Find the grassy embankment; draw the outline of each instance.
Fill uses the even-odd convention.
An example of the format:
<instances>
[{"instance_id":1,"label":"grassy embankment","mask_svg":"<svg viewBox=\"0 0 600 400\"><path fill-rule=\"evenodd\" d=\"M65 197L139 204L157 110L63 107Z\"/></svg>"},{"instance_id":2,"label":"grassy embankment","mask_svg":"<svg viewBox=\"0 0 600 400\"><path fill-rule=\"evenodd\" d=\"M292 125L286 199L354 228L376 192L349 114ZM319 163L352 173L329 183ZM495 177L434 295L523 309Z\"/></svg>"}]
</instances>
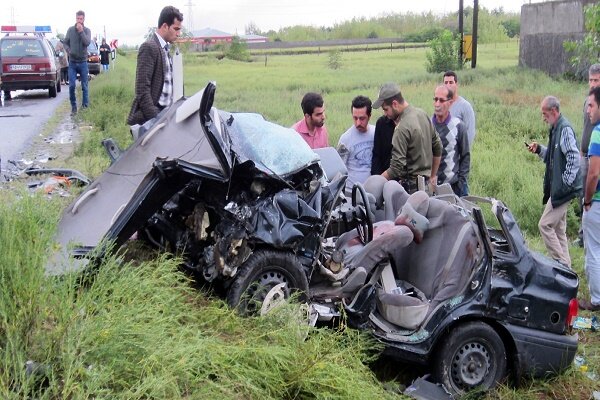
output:
<instances>
[{"instance_id":1,"label":"grassy embankment","mask_svg":"<svg viewBox=\"0 0 600 400\"><path fill-rule=\"evenodd\" d=\"M198 293L176 269L177 262L163 257L134 265L108 260L91 287L77 287L72 279L50 280L43 277L43 266L50 252L52 233L64 201L27 196L22 192L0 192L0 398L21 398L30 395L41 398L341 398L392 398L401 378L383 386L365 365L377 353L370 339L351 330L311 330L309 341L297 323L293 307L265 319L239 319L220 302ZM343 53L341 70L327 69L327 55L269 56L268 62L244 63L187 56L185 60L186 92L190 96L212 79L218 83L215 106L226 110L259 112L270 120L289 126L301 117L299 100L307 90L323 92L326 101L327 123L332 145L351 122L349 110L351 99L360 93L374 98L382 82L399 81L407 101L432 113L432 93L441 76L425 73L424 49L402 52ZM472 156L471 191L475 194L484 194L502 199L512 208L533 247L541 248L536 222L542 210L541 199L542 163L524 150L523 140L547 141L538 105L545 94L556 94L562 101L562 110L580 132L584 85L549 78L542 73L516 69L516 45L481 46L478 69L460 72L461 93L475 105L478 133ZM79 115L93 127L68 163L94 178L109 164L99 140L113 136L123 147L130 142L125 120L133 95L134 57L120 57L114 71L91 82L91 109ZM506 387L489 394L489 398L546 398L585 399L600 386L575 370L550 381L533 381L517 391ZM591 366L599 365L600 347L597 333L583 333L580 350ZM45 364L46 379L26 378L22 365L28 358ZM575 270L582 272L582 251L572 248ZM569 233L577 230L574 216L570 215ZM588 291L582 274L582 292Z\"/></svg>"}]
</instances>

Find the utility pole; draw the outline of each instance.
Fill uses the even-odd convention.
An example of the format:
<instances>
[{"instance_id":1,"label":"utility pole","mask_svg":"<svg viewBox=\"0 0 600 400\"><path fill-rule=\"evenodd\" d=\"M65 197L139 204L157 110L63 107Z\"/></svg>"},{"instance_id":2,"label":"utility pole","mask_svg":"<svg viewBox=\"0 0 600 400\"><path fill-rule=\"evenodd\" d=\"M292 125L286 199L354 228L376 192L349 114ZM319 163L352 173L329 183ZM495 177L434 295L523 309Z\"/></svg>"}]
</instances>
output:
<instances>
[{"instance_id":1,"label":"utility pole","mask_svg":"<svg viewBox=\"0 0 600 400\"><path fill-rule=\"evenodd\" d=\"M189 1L184 5L187 7L187 14L185 17L186 21L187 29L190 33L192 32L194 28L193 21L193 9L192 7L196 4L193 4L191 0L187 0Z\"/></svg>"},{"instance_id":2,"label":"utility pole","mask_svg":"<svg viewBox=\"0 0 600 400\"><path fill-rule=\"evenodd\" d=\"M457 65L461 66L463 65L464 37L463 15L464 13L464 2L463 0L459 0L458 21L458 28L460 41L458 58L459 64Z\"/></svg>"},{"instance_id":3,"label":"utility pole","mask_svg":"<svg viewBox=\"0 0 600 400\"><path fill-rule=\"evenodd\" d=\"M472 51L471 68L476 68L477 56L478 31L478 24L479 0L474 0L473 19L473 28Z\"/></svg>"}]
</instances>

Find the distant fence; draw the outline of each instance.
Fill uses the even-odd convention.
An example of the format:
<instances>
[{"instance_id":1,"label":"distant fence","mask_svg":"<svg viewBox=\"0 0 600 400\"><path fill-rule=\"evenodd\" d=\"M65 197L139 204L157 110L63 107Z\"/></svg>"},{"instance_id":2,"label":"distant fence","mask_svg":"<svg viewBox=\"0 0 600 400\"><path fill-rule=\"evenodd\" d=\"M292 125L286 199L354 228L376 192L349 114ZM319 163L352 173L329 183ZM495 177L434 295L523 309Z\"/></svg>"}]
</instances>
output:
<instances>
[{"instance_id":1,"label":"distant fence","mask_svg":"<svg viewBox=\"0 0 600 400\"><path fill-rule=\"evenodd\" d=\"M351 46L356 45L383 44L406 43L405 39L397 38L375 38L371 39L347 39L325 40L306 41L290 42L278 41L259 43L248 43L248 47L250 50L255 49L286 49L290 48L313 47Z\"/></svg>"},{"instance_id":2,"label":"distant fence","mask_svg":"<svg viewBox=\"0 0 600 400\"><path fill-rule=\"evenodd\" d=\"M411 43L399 38L378 38L376 39L350 39L328 40L316 41L282 42L248 43L248 48L251 54L255 55L262 54L277 54L281 55L292 54L317 54L334 50L346 52L373 51L390 50L388 51L399 50L404 51L411 49L428 47L428 45L423 43Z\"/></svg>"}]
</instances>

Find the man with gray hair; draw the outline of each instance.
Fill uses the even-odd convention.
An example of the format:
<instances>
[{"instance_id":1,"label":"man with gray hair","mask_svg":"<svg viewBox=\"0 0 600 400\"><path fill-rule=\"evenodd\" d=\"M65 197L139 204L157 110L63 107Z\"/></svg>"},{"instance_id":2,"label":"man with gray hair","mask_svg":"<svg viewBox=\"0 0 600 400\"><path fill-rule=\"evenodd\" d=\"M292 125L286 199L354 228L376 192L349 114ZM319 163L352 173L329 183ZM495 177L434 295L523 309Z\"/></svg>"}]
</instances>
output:
<instances>
[{"instance_id":1,"label":"man with gray hair","mask_svg":"<svg viewBox=\"0 0 600 400\"><path fill-rule=\"evenodd\" d=\"M587 171L588 173L588 150L592 129L593 131L594 126L591 122L587 112L588 102L589 96L584 100L583 115L583 130L581 139L580 154L580 164L583 186L582 193L585 194ZM600 86L600 63L591 65L588 71L588 76L589 90L594 88ZM578 237L573 244L578 246L583 247L584 243L583 236L583 228L580 226ZM580 201L583 205L583 196ZM581 209L581 214L583 213L583 209Z\"/></svg>"},{"instance_id":2,"label":"man with gray hair","mask_svg":"<svg viewBox=\"0 0 600 400\"><path fill-rule=\"evenodd\" d=\"M542 238L551 257L567 267L571 268L571 262L566 234L566 216L570 200L581 195L582 185L577 140L570 122L560 114L560 102L555 96L546 96L541 103L541 111L543 119L549 126L549 139L547 147L534 142L528 144L528 151L539 155L546 165L543 184L543 201L546 205L538 225Z\"/></svg>"}]
</instances>

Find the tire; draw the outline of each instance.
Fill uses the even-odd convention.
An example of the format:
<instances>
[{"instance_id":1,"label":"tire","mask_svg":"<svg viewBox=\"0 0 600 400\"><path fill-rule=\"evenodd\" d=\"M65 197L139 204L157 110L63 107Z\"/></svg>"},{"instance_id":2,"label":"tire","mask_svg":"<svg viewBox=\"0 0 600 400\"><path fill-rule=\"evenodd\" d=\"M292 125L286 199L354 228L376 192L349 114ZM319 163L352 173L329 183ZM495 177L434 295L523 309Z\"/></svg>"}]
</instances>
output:
<instances>
[{"instance_id":1,"label":"tire","mask_svg":"<svg viewBox=\"0 0 600 400\"><path fill-rule=\"evenodd\" d=\"M49 97L51 98L55 98L57 95L57 89L55 85L53 83L49 88Z\"/></svg>"},{"instance_id":2,"label":"tire","mask_svg":"<svg viewBox=\"0 0 600 400\"><path fill-rule=\"evenodd\" d=\"M56 82L56 88L57 92L61 92L62 89L60 88L62 87L60 78L58 78Z\"/></svg>"},{"instance_id":3,"label":"tire","mask_svg":"<svg viewBox=\"0 0 600 400\"><path fill-rule=\"evenodd\" d=\"M470 322L452 329L442 342L434 361L434 375L437 381L443 384L451 393L460 395L476 388L486 390L494 387L506 377L506 367L507 363L504 345L502 340L492 327L482 322Z\"/></svg>"},{"instance_id":4,"label":"tire","mask_svg":"<svg viewBox=\"0 0 600 400\"><path fill-rule=\"evenodd\" d=\"M251 255L245 263L239 268L235 279L227 291L227 301L230 306L236 308L241 315L254 315L259 314L264 300L270 290L279 284L286 283L283 292L286 299L295 293L299 294L301 299L308 291L308 281L302 266L293 254L274 251L257 251Z\"/></svg>"}]
</instances>

